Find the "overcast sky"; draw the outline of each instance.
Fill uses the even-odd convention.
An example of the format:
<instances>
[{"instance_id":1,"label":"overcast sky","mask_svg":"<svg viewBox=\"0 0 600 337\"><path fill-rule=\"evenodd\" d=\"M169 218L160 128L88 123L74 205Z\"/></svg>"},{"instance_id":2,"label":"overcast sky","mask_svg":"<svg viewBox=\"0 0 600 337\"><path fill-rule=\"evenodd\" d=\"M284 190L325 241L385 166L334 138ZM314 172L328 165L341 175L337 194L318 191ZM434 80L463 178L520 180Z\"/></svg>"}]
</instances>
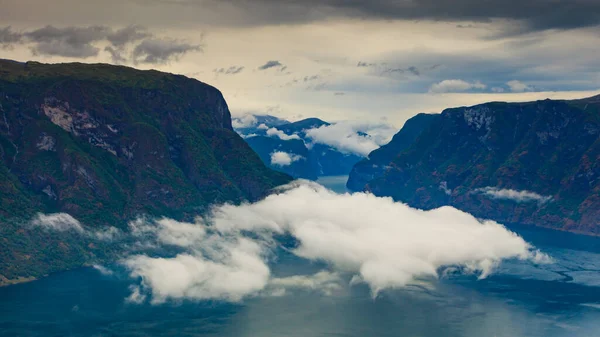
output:
<instances>
[{"instance_id":1,"label":"overcast sky","mask_svg":"<svg viewBox=\"0 0 600 337\"><path fill-rule=\"evenodd\" d=\"M320 0L53 0L0 0L0 57L22 61L31 60L46 62L106 62L146 69L152 68L186 75L218 87L224 93L233 114L239 115L247 112L268 113L292 119L315 116L328 120L360 119L376 122L384 120L399 126L409 117L420 112L439 112L447 107L475 104L492 100L518 101L545 98L570 98L590 96L600 92L600 0L486 0Z\"/></svg>"}]
</instances>

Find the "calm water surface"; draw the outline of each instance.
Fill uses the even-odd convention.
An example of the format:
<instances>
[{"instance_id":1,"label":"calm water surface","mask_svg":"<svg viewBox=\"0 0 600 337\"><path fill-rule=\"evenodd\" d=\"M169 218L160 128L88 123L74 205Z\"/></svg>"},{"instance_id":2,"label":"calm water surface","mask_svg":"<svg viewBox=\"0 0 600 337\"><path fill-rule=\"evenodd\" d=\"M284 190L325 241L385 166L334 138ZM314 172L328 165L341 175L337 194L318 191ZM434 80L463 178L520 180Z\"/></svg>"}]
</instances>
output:
<instances>
[{"instance_id":1,"label":"calm water surface","mask_svg":"<svg viewBox=\"0 0 600 337\"><path fill-rule=\"evenodd\" d=\"M279 297L256 297L239 304L212 302L194 302L170 303L156 306L129 304L124 301L131 282L122 271L108 277L91 268L87 268L56 274L36 282L0 288L0 336L250 336L254 337L285 336L309 337L314 336L431 336L506 337L529 336L600 336L600 239L526 227L511 227L555 260L553 264L535 265L529 262L507 261L500 266L495 274L484 280L478 280L472 276L453 276L418 286L383 292L374 300L365 286L352 286L332 296L309 292L297 292ZM304 274L314 272L318 267L284 253L273 268L273 274L284 275L292 273Z\"/></svg>"}]
</instances>

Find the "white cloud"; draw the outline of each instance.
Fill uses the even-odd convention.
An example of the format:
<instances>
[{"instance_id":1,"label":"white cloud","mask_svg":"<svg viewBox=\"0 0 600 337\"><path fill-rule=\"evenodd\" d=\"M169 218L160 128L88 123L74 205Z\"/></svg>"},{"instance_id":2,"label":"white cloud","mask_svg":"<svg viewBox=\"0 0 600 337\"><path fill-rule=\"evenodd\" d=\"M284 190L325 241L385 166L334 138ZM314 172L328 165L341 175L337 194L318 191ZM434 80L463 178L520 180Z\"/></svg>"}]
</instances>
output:
<instances>
[{"instance_id":1,"label":"white cloud","mask_svg":"<svg viewBox=\"0 0 600 337\"><path fill-rule=\"evenodd\" d=\"M430 93L443 93L464 92L469 90L478 89L485 89L486 85L478 81L472 82L468 82L463 80L457 79L450 79L448 80L444 80L438 83L432 85L429 90Z\"/></svg>"},{"instance_id":2,"label":"white cloud","mask_svg":"<svg viewBox=\"0 0 600 337\"><path fill-rule=\"evenodd\" d=\"M256 128L260 130L266 130L270 128L265 124L263 123L261 124Z\"/></svg>"},{"instance_id":3,"label":"white cloud","mask_svg":"<svg viewBox=\"0 0 600 337\"><path fill-rule=\"evenodd\" d=\"M266 131L266 134L271 137L275 136L283 140L302 139L296 134L288 135L284 133L284 132L275 128L271 128Z\"/></svg>"},{"instance_id":4,"label":"white cloud","mask_svg":"<svg viewBox=\"0 0 600 337\"><path fill-rule=\"evenodd\" d=\"M276 151L271 154L271 164L274 165L283 166L288 166L292 164L292 163L300 160L305 159L305 158L301 156L280 151Z\"/></svg>"},{"instance_id":5,"label":"white cloud","mask_svg":"<svg viewBox=\"0 0 600 337\"><path fill-rule=\"evenodd\" d=\"M180 254L173 258L155 258L142 255L137 255L128 258L122 263L130 269L132 277L142 277L142 288L152 290L152 303L162 303L169 299L192 299L196 300L215 299L237 302L244 297L261 291L266 285L269 279L270 271L264 260L262 253L263 247L257 242L241 237L230 237L217 234L206 235L197 249L203 250ZM136 298L141 298L140 289L136 288L131 294Z\"/></svg>"},{"instance_id":6,"label":"white cloud","mask_svg":"<svg viewBox=\"0 0 600 337\"><path fill-rule=\"evenodd\" d=\"M330 146L336 148L339 152L354 154L366 157L372 151L389 142L398 130L390 125L352 122L345 121L323 126L305 131L307 138L313 142ZM364 135L358 133L364 133Z\"/></svg>"},{"instance_id":7,"label":"white cloud","mask_svg":"<svg viewBox=\"0 0 600 337\"><path fill-rule=\"evenodd\" d=\"M45 215L47 214L38 213L36 217L30 222L35 226L42 227L58 231L65 231L72 230L81 233L85 232L80 222L67 213L56 213Z\"/></svg>"},{"instance_id":8,"label":"white cloud","mask_svg":"<svg viewBox=\"0 0 600 337\"><path fill-rule=\"evenodd\" d=\"M257 118L253 115L251 114L247 114L240 117L238 117L232 118L232 126L234 129L238 129L251 127L256 125L258 121L257 122Z\"/></svg>"},{"instance_id":9,"label":"white cloud","mask_svg":"<svg viewBox=\"0 0 600 337\"><path fill-rule=\"evenodd\" d=\"M511 200L519 203L524 202L534 202L545 203L551 200L552 198L551 196L547 196L541 195L537 193L525 190L521 191L510 189L501 189L494 187L486 187L474 190L475 193L480 193L493 199Z\"/></svg>"},{"instance_id":10,"label":"white cloud","mask_svg":"<svg viewBox=\"0 0 600 337\"><path fill-rule=\"evenodd\" d=\"M544 255L536 251L520 237L493 221L479 221L470 215L450 207L427 211L417 210L392 200L362 193L338 195L319 185L305 182L296 182L259 202L237 206L226 205L215 208L210 217L195 224L170 223L154 224L156 236L165 242L179 246L186 251L172 258L155 258L143 255L135 255L124 260L123 264L130 269L131 275L142 279L141 286L132 289L132 295L136 300L150 294L155 304L171 299L213 299L236 301L274 289L273 294L282 294L286 288L319 290L328 293L338 288L340 275L352 276L353 282L365 282L375 294L384 289L400 287L426 278L439 277L438 272L445 267L457 266L486 277L501 260L513 258L542 261ZM283 278L272 278L267 262L276 246L273 234L288 234L297 240L298 246L291 251L294 255L313 261L325 262L333 272L323 272L310 276L293 275ZM183 239L188 230L193 240Z\"/></svg>"},{"instance_id":11,"label":"white cloud","mask_svg":"<svg viewBox=\"0 0 600 337\"><path fill-rule=\"evenodd\" d=\"M533 88L526 84L520 81L516 80L512 80L506 83L510 90L510 91L515 92L520 92L531 91L534 89Z\"/></svg>"}]
</instances>

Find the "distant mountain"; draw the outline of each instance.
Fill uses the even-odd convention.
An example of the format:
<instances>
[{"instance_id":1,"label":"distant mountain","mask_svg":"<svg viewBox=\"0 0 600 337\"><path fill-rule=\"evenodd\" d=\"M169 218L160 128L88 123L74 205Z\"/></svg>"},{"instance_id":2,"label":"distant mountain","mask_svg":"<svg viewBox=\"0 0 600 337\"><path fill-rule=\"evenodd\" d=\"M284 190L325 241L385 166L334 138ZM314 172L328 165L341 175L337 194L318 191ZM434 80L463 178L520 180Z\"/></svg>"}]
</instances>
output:
<instances>
[{"instance_id":1,"label":"distant mountain","mask_svg":"<svg viewBox=\"0 0 600 337\"><path fill-rule=\"evenodd\" d=\"M77 266L110 256L110 247L91 241L86 237L60 236L26 224L37 213L66 212L86 226L100 230L112 226L125 229L128 221L141 214L190 218L202 212L212 203L256 200L267 195L272 188L290 181L291 177L267 168L256 154L233 129L228 107L219 90L201 82L178 75L108 65L20 63L1 60L0 68L0 284L22 277L37 276Z\"/></svg>"},{"instance_id":2,"label":"distant mountain","mask_svg":"<svg viewBox=\"0 0 600 337\"><path fill-rule=\"evenodd\" d=\"M328 127L334 125L317 118L310 118L294 122L286 122L273 116L264 115L258 116L247 115L233 120L237 127L236 131L242 135L248 143L259 155L265 164L274 169L288 174L294 177L315 180L321 176L347 175L355 164L362 159L363 155L316 141L307 132L324 127ZM372 138L368 133L357 131L350 131L353 137L366 140ZM340 137L346 137L349 135L341 135Z\"/></svg>"},{"instance_id":3,"label":"distant mountain","mask_svg":"<svg viewBox=\"0 0 600 337\"><path fill-rule=\"evenodd\" d=\"M571 101L547 100L524 103L509 103L493 102L470 107L447 109L438 117L415 117L425 123L417 125L407 123L397 137L414 128L415 133L421 133L409 144L393 141L371 155L371 160L377 165L385 164L384 172L376 171L372 179L364 172L369 162L361 162L354 169L348 185L356 190L361 188L380 196L388 196L418 208L429 209L446 205L451 205L482 218L488 218L507 223L529 224L582 233L600 234L600 95L591 98ZM383 160L373 159L383 153Z\"/></svg>"}]
</instances>

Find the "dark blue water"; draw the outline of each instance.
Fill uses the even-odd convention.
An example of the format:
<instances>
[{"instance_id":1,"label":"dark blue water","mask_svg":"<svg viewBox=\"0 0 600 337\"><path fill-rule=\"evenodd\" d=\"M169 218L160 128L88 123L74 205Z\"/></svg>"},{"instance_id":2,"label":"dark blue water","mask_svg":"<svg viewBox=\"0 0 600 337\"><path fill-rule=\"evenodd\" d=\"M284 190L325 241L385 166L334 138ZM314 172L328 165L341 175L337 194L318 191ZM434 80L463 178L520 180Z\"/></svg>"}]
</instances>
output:
<instances>
[{"instance_id":1,"label":"dark blue water","mask_svg":"<svg viewBox=\"0 0 600 337\"><path fill-rule=\"evenodd\" d=\"M374 300L365 286L350 286L330 297L316 292L299 291L278 297L258 296L237 304L217 302L186 302L157 305L128 303L124 300L129 294L131 282L123 271L106 276L92 268L85 268L53 275L35 282L0 288L0 336L296 336L300 337L319 336L416 336L439 337L447 336L496 337L541 336L545 337L600 336L600 239L528 227L510 227L554 259L554 263L541 265L518 261L506 261L488 279L478 280L472 276L452 276L421 285L383 292ZM289 255L283 255L273 269L274 274L306 274L314 271L318 267Z\"/></svg>"}]
</instances>

